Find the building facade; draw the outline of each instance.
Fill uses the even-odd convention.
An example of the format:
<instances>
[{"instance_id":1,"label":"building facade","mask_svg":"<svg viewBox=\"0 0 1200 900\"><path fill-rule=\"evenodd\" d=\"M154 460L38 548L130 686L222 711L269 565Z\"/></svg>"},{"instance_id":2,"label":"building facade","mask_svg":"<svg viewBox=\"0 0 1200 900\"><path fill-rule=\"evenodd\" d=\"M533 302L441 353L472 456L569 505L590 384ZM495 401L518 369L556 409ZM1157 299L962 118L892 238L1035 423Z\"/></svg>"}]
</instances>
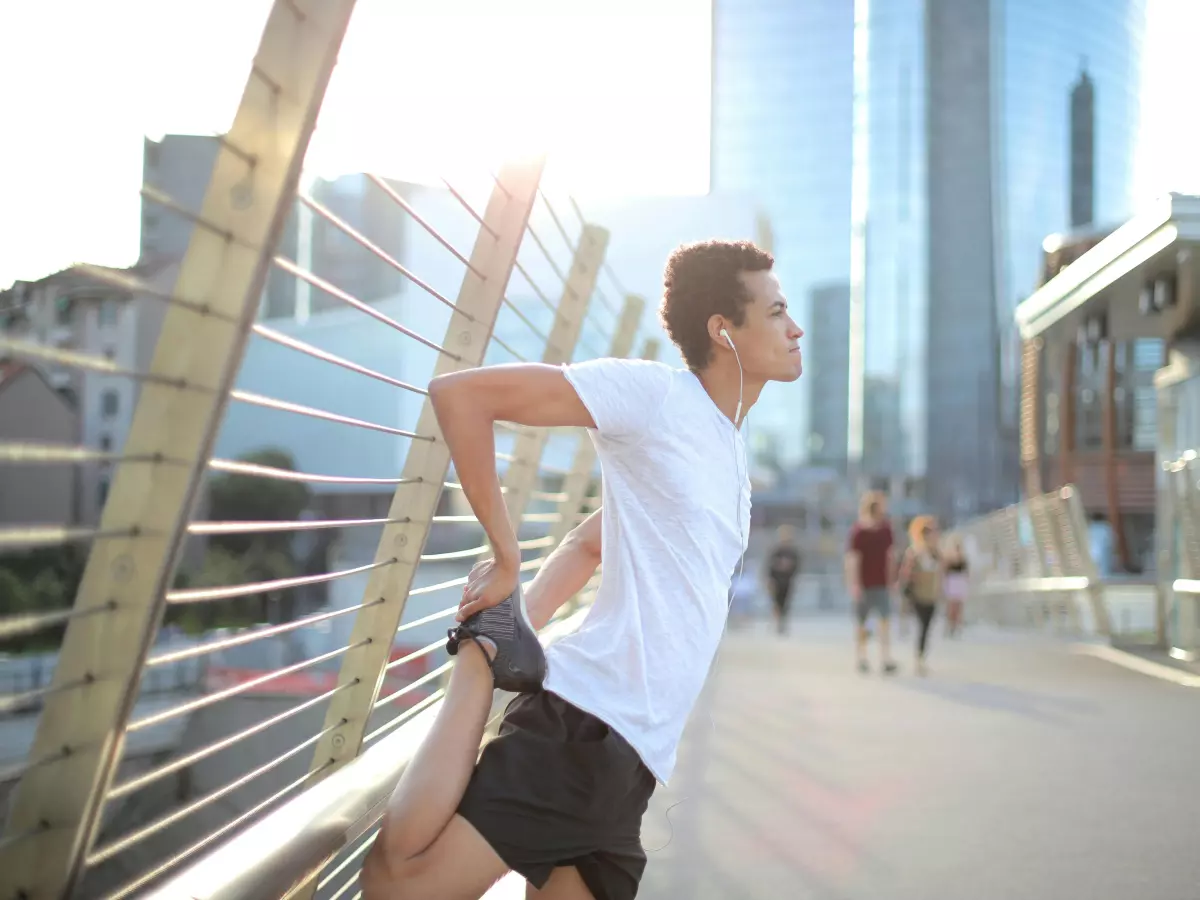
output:
<instances>
[{"instance_id":1,"label":"building facade","mask_svg":"<svg viewBox=\"0 0 1200 900\"><path fill-rule=\"evenodd\" d=\"M861 454L865 475L928 477L926 502L949 519L967 517L1015 499L1019 482L1016 421L1019 348L1011 311L1040 284L1043 238L1075 225L1121 221L1132 209L1145 0L856 0L856 18L855 167L856 212L851 240L851 285L861 284L862 314L851 334L862 346L859 365L852 364L851 446ZM865 459L865 386L869 379L884 379L898 395L899 426L892 430L901 450Z\"/></svg>"},{"instance_id":2,"label":"building facade","mask_svg":"<svg viewBox=\"0 0 1200 900\"><path fill-rule=\"evenodd\" d=\"M0 442L30 442L72 445L77 442L79 428L78 407L53 386L40 370L17 361L0 362ZM79 520L77 483L77 473L73 467L9 465L0 464L0 523L11 525L42 524L74 524Z\"/></svg>"},{"instance_id":3,"label":"building facade","mask_svg":"<svg viewBox=\"0 0 1200 900\"><path fill-rule=\"evenodd\" d=\"M805 381L809 400L809 429L808 456L810 463L844 472L846 467L849 375L850 290L847 282L817 285L810 291L808 329L804 346Z\"/></svg>"},{"instance_id":4,"label":"building facade","mask_svg":"<svg viewBox=\"0 0 1200 900\"><path fill-rule=\"evenodd\" d=\"M1200 358L1200 295L1197 291L1197 249L1200 245L1200 197L1173 194L1161 198L1118 229L1055 241L1045 255L1045 284L1019 307L1014 318L1024 342L1021 416L1023 476L1029 496L1072 485L1096 533L1108 537L1093 549L1102 572L1147 572L1158 566L1168 579L1191 576L1173 569L1170 561L1195 532L1188 523L1186 535L1173 535L1173 519L1193 502L1176 494L1180 486L1194 494L1195 479L1179 462L1190 462L1197 448L1197 375Z\"/></svg>"},{"instance_id":5,"label":"building facade","mask_svg":"<svg viewBox=\"0 0 1200 900\"><path fill-rule=\"evenodd\" d=\"M104 277L105 272L118 279L130 276L147 284L153 293L169 294L179 267L175 263L143 263L126 270L106 270L97 266L98 277L76 266L34 282L19 281L0 295L0 331L11 338L62 351L106 360L125 372L146 372L150 367L167 306L161 300L118 286ZM140 387L136 378L37 358L29 361L43 376L48 384L76 409L78 428L74 443L102 453L120 454L129 430ZM112 478L112 463L91 463L81 466L77 480L79 497L76 508L80 522L97 522Z\"/></svg>"},{"instance_id":6,"label":"building facade","mask_svg":"<svg viewBox=\"0 0 1200 900\"><path fill-rule=\"evenodd\" d=\"M146 139L143 148L143 183L169 198L182 209L198 212L201 208L220 146L219 141L214 136L169 134L158 141ZM181 258L186 251L193 227L192 222L148 196L143 196L141 225L140 260L163 258Z\"/></svg>"}]
</instances>

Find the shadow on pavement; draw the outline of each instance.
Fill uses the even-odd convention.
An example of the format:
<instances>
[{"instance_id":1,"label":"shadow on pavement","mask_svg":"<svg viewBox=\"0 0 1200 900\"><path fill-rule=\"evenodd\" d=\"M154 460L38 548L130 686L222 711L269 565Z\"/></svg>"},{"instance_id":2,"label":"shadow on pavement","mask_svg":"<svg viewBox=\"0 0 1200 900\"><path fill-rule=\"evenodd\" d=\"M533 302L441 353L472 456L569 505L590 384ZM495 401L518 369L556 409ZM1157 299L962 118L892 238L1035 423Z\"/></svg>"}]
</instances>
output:
<instances>
[{"instance_id":1,"label":"shadow on pavement","mask_svg":"<svg viewBox=\"0 0 1200 900\"><path fill-rule=\"evenodd\" d=\"M1055 726L1069 725L1077 717L1096 714L1100 707L1092 702L1066 698L981 681L956 681L932 676L924 679L898 678L892 683L905 689L976 709L1010 713Z\"/></svg>"}]
</instances>

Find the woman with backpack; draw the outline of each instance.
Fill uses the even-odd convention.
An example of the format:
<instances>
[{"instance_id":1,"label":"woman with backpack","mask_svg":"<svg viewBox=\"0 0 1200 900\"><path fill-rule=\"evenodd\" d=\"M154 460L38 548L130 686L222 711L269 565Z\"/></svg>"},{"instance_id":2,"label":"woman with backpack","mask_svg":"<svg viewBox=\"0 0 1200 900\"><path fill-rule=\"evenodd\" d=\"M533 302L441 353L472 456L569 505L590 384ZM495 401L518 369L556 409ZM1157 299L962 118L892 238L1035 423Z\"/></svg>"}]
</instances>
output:
<instances>
[{"instance_id":1,"label":"woman with backpack","mask_svg":"<svg viewBox=\"0 0 1200 900\"><path fill-rule=\"evenodd\" d=\"M914 518L909 527L910 546L906 550L901 564L900 581L905 596L910 602L918 622L915 667L916 674L923 676L927 673L925 662L929 630L938 604L943 597L944 566L938 550L937 525L934 517L922 515Z\"/></svg>"}]
</instances>

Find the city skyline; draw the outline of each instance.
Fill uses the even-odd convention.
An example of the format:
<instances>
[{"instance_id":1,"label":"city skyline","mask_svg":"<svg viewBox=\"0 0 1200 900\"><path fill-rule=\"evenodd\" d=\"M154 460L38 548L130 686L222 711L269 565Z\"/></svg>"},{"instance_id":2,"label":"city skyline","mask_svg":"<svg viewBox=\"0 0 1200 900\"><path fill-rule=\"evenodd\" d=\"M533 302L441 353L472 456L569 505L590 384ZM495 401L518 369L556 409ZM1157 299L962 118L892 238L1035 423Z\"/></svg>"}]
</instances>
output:
<instances>
[{"instance_id":1,"label":"city skyline","mask_svg":"<svg viewBox=\"0 0 1200 900\"><path fill-rule=\"evenodd\" d=\"M1088 217L1098 224L1119 222L1136 210L1135 169L1141 118L1146 0L1088 0L1081 18L1079 4L1059 0L856 0L853 192L848 458L849 470L873 479L920 478L930 472L928 500L943 515L964 515L1015 499L1016 470L1002 461L1015 456L1017 355L1013 310L1037 288L1045 235L1071 229L1072 145L1071 96L1086 73L1093 88L1086 159L1074 159L1080 177L1089 176ZM867 384L887 384L898 407L897 425L884 430L903 446L868 452L866 434L873 424Z\"/></svg>"}]
</instances>

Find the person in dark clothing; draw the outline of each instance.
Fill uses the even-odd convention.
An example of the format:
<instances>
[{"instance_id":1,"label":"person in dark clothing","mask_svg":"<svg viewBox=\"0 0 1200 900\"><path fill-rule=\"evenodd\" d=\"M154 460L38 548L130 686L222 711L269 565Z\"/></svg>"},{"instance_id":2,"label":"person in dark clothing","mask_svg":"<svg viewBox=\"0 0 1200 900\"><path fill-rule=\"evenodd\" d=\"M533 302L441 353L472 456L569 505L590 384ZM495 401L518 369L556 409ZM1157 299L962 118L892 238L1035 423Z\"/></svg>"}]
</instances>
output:
<instances>
[{"instance_id":1,"label":"person in dark clothing","mask_svg":"<svg viewBox=\"0 0 1200 900\"><path fill-rule=\"evenodd\" d=\"M785 633L787 628L787 616L794 579L799 570L801 559L799 551L795 544L792 529L784 524L777 530L776 543L767 559L766 578L770 590L777 630L781 634Z\"/></svg>"},{"instance_id":2,"label":"person in dark clothing","mask_svg":"<svg viewBox=\"0 0 1200 900\"><path fill-rule=\"evenodd\" d=\"M878 615L882 670L886 674L893 674L897 669L890 652L890 593L895 581L895 557L893 532L886 516L885 497L873 490L862 497L859 519L850 531L845 558L845 576L857 619L856 650L859 672L868 673L867 645L869 636L868 623L872 611Z\"/></svg>"}]
</instances>

